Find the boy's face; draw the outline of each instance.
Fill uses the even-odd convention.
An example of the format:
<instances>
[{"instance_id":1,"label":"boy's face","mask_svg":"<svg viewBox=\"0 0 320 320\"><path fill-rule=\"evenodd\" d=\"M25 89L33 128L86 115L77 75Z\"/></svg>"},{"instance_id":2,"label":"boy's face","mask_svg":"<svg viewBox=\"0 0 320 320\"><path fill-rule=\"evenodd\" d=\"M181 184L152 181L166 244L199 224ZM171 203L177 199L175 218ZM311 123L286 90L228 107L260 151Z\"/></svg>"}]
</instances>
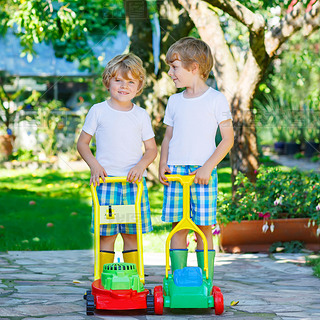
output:
<instances>
[{"instance_id":1,"label":"boy's face","mask_svg":"<svg viewBox=\"0 0 320 320\"><path fill-rule=\"evenodd\" d=\"M120 73L116 74L113 78L110 79L109 86L108 90L109 90L111 97L111 99L118 101L120 103L130 102L136 95L139 89L140 83L141 82L137 79L133 78L132 73L129 71L126 76Z\"/></svg>"},{"instance_id":2,"label":"boy's face","mask_svg":"<svg viewBox=\"0 0 320 320\"><path fill-rule=\"evenodd\" d=\"M173 62L169 64L170 70L169 68L168 74L172 79L176 87L177 88L181 88L188 87L192 84L194 75L193 72L186 69L182 66L182 61L177 59L173 61Z\"/></svg>"}]
</instances>

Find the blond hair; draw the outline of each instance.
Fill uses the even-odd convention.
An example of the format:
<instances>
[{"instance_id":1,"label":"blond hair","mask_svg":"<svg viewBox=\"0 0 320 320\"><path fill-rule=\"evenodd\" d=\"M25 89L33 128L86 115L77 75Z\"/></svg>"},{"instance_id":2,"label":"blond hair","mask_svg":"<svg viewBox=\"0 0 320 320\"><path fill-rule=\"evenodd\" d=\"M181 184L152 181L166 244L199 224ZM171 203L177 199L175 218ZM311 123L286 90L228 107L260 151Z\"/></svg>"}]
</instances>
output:
<instances>
[{"instance_id":1,"label":"blond hair","mask_svg":"<svg viewBox=\"0 0 320 320\"><path fill-rule=\"evenodd\" d=\"M183 68L190 70L190 68L193 63L197 63L199 66L200 74L204 80L207 80L209 74L212 69L213 65L213 57L209 46L202 40L191 37L184 37L179 40L172 45L170 47L166 55L166 63L168 64L172 63L176 60L181 60Z\"/></svg>"},{"instance_id":2,"label":"blond hair","mask_svg":"<svg viewBox=\"0 0 320 320\"><path fill-rule=\"evenodd\" d=\"M121 74L125 79L129 80L128 73L131 72L133 78L139 80L139 89L136 95L137 96L141 94L143 90L145 84L146 78L146 72L143 66L142 61L139 57L132 53L118 55L109 61L106 66L102 75L103 81L104 86L108 89L109 87L110 79L117 75L117 74Z\"/></svg>"}]
</instances>

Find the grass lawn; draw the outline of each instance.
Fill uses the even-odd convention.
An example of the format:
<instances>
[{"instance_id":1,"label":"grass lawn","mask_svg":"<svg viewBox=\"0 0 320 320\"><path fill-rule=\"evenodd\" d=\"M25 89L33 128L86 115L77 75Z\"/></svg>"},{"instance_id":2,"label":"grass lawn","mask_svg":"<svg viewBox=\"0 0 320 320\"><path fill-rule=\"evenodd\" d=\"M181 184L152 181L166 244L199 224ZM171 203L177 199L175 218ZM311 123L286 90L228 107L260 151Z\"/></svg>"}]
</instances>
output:
<instances>
[{"instance_id":1,"label":"grass lawn","mask_svg":"<svg viewBox=\"0 0 320 320\"><path fill-rule=\"evenodd\" d=\"M89 172L33 171L21 169L12 171L0 170L0 201L1 205L0 220L0 251L17 250L56 250L79 249L92 249L92 236L90 232L91 218L91 198L89 184ZM161 221L162 195L163 187L159 184L150 188L149 193L154 231L143 236L145 252L163 252L165 241L171 226ZM219 192L231 193L230 167L223 167L218 170L219 180ZM121 250L121 241L119 236L115 248Z\"/></svg>"},{"instance_id":2,"label":"grass lawn","mask_svg":"<svg viewBox=\"0 0 320 320\"><path fill-rule=\"evenodd\" d=\"M312 266L314 273L314 275L320 278L320 256L316 257L317 258L311 257L313 258L307 257L306 263L307 261L307 265Z\"/></svg>"}]
</instances>

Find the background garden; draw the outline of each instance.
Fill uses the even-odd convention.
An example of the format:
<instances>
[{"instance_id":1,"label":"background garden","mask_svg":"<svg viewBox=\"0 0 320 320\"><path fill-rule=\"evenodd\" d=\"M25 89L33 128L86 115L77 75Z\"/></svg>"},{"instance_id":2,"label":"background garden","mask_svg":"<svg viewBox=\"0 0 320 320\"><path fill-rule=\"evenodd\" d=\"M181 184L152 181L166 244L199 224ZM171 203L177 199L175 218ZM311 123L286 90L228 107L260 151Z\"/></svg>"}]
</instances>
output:
<instances>
[{"instance_id":1,"label":"background garden","mask_svg":"<svg viewBox=\"0 0 320 320\"><path fill-rule=\"evenodd\" d=\"M275 220L305 218L304 227L311 233L313 244L320 246L320 180L318 171L306 172L277 165L269 156L284 155L314 163L314 169L319 168L320 110L319 1L262 1L174 0L152 1L141 0L48 1L35 0L11 2L0 0L0 14L2 22L0 29L0 156L1 160L0 181L0 250L35 250L84 249L93 247L90 229L91 217L88 170L79 172L79 156L76 150L76 142L88 110L92 104L107 99L107 93L102 85L101 74L106 62L113 56L130 50L142 58L148 73L147 85L142 96L135 102L149 111L159 146L164 133L163 118L167 98L176 90L167 75L164 55L169 46L179 38L189 35L203 39L211 46L215 63L207 83L225 94L232 109L235 133L235 145L227 159L219 166L219 208L218 218L221 226L234 221L260 220L259 232L263 235L278 230ZM144 239L146 250L161 251L169 226L161 222L162 187L158 184L156 162L149 171L150 198L155 232ZM298 243L286 247L294 251L305 245L297 235ZM190 246L195 245L190 234ZM282 243L274 248L287 246ZM217 227L213 232L220 233Z\"/></svg>"}]
</instances>

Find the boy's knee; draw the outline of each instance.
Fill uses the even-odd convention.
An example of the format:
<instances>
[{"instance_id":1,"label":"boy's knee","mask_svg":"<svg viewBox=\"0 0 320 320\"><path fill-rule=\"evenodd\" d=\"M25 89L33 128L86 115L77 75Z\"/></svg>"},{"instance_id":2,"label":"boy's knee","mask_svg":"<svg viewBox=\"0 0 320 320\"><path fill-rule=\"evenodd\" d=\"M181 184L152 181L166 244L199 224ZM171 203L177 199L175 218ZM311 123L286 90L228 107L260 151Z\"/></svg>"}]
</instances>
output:
<instances>
[{"instance_id":1,"label":"boy's knee","mask_svg":"<svg viewBox=\"0 0 320 320\"><path fill-rule=\"evenodd\" d=\"M103 250L113 251L114 249L114 244L117 237L117 235L112 235L110 236L100 236L100 249Z\"/></svg>"},{"instance_id":2,"label":"boy's knee","mask_svg":"<svg viewBox=\"0 0 320 320\"><path fill-rule=\"evenodd\" d=\"M137 248L137 238L136 234L127 234L121 233L121 235L123 239L124 244L123 247L125 251L128 250L136 250Z\"/></svg>"},{"instance_id":3,"label":"boy's knee","mask_svg":"<svg viewBox=\"0 0 320 320\"><path fill-rule=\"evenodd\" d=\"M189 230L187 230L183 229L174 234L171 240L171 249L183 249L187 247L187 237Z\"/></svg>"}]
</instances>

